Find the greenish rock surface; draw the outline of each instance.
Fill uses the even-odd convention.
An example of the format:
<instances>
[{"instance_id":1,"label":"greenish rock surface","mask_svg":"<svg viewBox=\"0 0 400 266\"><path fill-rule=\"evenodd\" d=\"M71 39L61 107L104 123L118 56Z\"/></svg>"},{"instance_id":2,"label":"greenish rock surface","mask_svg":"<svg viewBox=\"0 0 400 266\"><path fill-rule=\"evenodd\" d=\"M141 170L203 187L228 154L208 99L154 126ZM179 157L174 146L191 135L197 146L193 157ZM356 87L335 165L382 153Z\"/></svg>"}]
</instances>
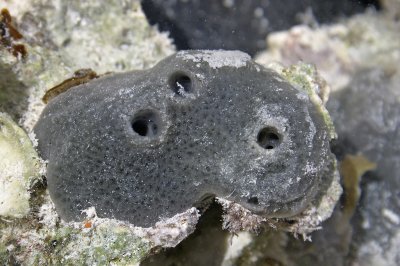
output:
<instances>
[{"instance_id":1,"label":"greenish rock surface","mask_svg":"<svg viewBox=\"0 0 400 266\"><path fill-rule=\"evenodd\" d=\"M50 215L51 211L42 209L39 213L39 217L31 217L31 221L25 221L18 223L14 223L11 227L4 222L0 223L1 240L0 253L0 262L7 264L8 263L17 262L23 265L95 265L133 265L139 263L144 257L148 255L151 249L154 245L149 241L135 234L130 226L109 220L104 221L93 219L81 224L60 224L58 220L56 224L50 225L44 218Z\"/></svg>"},{"instance_id":2,"label":"greenish rock surface","mask_svg":"<svg viewBox=\"0 0 400 266\"><path fill-rule=\"evenodd\" d=\"M5 113L0 113L0 175L0 216L11 218L21 218L25 216L29 213L30 209L29 203L30 199L30 191L34 184L41 179L42 164L27 134Z\"/></svg>"}]
</instances>

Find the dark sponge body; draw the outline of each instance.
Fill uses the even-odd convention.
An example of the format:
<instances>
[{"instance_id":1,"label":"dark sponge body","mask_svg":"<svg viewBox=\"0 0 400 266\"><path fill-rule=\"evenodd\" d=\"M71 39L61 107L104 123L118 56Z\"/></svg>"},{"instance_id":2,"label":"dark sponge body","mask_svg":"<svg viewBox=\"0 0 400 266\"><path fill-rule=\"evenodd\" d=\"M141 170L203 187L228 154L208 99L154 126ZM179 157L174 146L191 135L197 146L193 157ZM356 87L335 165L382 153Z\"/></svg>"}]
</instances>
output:
<instances>
[{"instance_id":1,"label":"dark sponge body","mask_svg":"<svg viewBox=\"0 0 400 266\"><path fill-rule=\"evenodd\" d=\"M61 217L66 220L79 220L83 209L94 206L99 217L106 217L129 221L138 226L150 226L162 218L170 217L200 203L205 196L217 196L237 202L255 213L271 217L286 217L299 213L324 189L331 183L334 161L329 146L330 137L328 129L321 114L305 92L296 89L271 70L266 69L250 60L246 54L230 51L184 51L166 58L150 70L109 75L70 89L56 97L47 105L34 129L39 142L39 150L43 158L48 160L47 177L50 194Z\"/></svg>"}]
</instances>

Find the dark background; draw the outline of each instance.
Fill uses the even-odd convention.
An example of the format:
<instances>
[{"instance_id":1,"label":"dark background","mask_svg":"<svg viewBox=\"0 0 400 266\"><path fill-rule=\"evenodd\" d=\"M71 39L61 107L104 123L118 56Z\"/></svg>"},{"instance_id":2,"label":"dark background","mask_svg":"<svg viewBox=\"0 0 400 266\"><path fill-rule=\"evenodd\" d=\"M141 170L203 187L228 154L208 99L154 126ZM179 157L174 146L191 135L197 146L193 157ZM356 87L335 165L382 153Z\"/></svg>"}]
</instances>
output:
<instances>
[{"instance_id":1,"label":"dark background","mask_svg":"<svg viewBox=\"0 0 400 266\"><path fill-rule=\"evenodd\" d=\"M288 29L294 25L308 22L311 26L320 23L333 23L344 17L363 12L368 7L379 9L378 1L374 0L304 0L300 1L292 0L192 0L142 0L142 7L151 24L157 25L161 31L168 31L178 50L191 49L217 49L240 50L253 55L266 48L265 38L270 32ZM304 14L312 14L313 19L304 19Z\"/></svg>"}]
</instances>

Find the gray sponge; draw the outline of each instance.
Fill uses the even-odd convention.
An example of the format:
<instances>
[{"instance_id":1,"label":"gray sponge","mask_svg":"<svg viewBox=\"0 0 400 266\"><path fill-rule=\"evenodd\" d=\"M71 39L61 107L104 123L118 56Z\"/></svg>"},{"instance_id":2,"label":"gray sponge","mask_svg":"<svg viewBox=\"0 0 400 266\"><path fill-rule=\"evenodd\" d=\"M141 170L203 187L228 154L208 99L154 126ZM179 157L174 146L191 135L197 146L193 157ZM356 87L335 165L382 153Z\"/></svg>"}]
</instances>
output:
<instances>
[{"instance_id":1,"label":"gray sponge","mask_svg":"<svg viewBox=\"0 0 400 266\"><path fill-rule=\"evenodd\" d=\"M48 160L47 177L50 194L61 217L67 221L81 219L83 209L95 206L98 216L125 220L139 226L151 226L161 219L183 212L193 206L199 206L205 198L215 196L237 202L254 213L270 217L286 217L294 215L304 210L320 191L331 183L334 166L334 158L330 151L330 134L323 117L306 93L293 87L276 73L253 62L247 54L235 51L182 51L165 59L149 70L108 75L72 88L56 97L47 105L34 129L39 142L39 150L43 158Z\"/></svg>"}]
</instances>

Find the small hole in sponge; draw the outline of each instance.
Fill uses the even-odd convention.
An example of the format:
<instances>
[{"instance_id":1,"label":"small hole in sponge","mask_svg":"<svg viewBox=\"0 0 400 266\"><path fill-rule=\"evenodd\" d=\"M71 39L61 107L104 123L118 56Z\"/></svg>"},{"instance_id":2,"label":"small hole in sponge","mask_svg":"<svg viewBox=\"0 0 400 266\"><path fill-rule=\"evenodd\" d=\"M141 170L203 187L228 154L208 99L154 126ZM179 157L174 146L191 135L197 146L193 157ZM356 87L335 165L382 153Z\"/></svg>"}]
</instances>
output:
<instances>
[{"instance_id":1,"label":"small hole in sponge","mask_svg":"<svg viewBox=\"0 0 400 266\"><path fill-rule=\"evenodd\" d=\"M202 196L199 200L194 203L193 206L197 208L200 212L201 213L202 213L213 203L215 199L215 195L214 194L206 193L206 194Z\"/></svg>"},{"instance_id":2,"label":"small hole in sponge","mask_svg":"<svg viewBox=\"0 0 400 266\"><path fill-rule=\"evenodd\" d=\"M262 148L270 150L275 148L280 145L281 139L281 138L276 129L272 127L266 127L262 129L258 132L257 138L257 142Z\"/></svg>"},{"instance_id":3,"label":"small hole in sponge","mask_svg":"<svg viewBox=\"0 0 400 266\"><path fill-rule=\"evenodd\" d=\"M169 80L169 85L171 88L175 93L176 94L181 96L185 94L186 93L191 93L193 89L192 84L191 78L187 75L181 72L176 72L178 73L173 74Z\"/></svg>"},{"instance_id":4,"label":"small hole in sponge","mask_svg":"<svg viewBox=\"0 0 400 266\"><path fill-rule=\"evenodd\" d=\"M256 205L258 205L259 202L257 197L251 197L247 200L248 202L248 203Z\"/></svg>"},{"instance_id":5,"label":"small hole in sponge","mask_svg":"<svg viewBox=\"0 0 400 266\"><path fill-rule=\"evenodd\" d=\"M142 111L137 114L134 118L131 123L132 129L139 135L143 137L154 137L158 135L160 124L160 120L158 114L152 111L147 110L149 111Z\"/></svg>"}]
</instances>

